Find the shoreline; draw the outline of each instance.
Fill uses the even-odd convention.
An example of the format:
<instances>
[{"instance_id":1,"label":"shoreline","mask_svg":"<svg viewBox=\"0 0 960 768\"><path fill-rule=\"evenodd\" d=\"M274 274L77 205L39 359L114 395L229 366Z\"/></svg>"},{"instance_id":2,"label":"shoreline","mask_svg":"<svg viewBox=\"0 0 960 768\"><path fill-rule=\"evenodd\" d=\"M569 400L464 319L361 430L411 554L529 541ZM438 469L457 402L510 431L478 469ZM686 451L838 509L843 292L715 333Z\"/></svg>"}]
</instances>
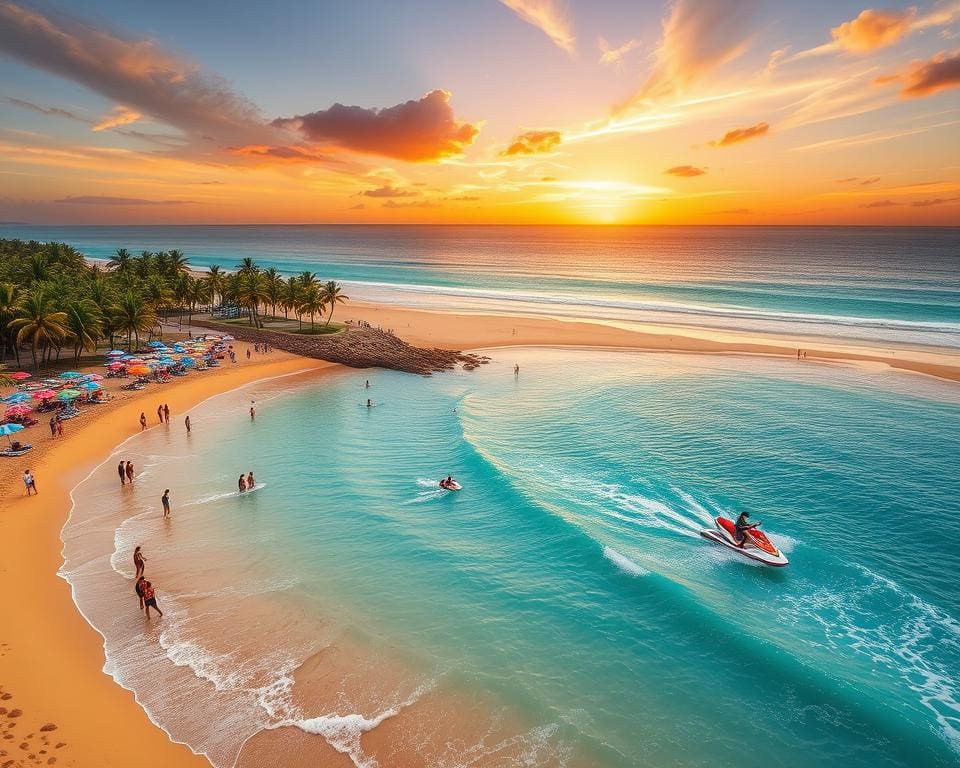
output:
<instances>
[{"instance_id":1,"label":"shoreline","mask_svg":"<svg viewBox=\"0 0 960 768\"><path fill-rule=\"evenodd\" d=\"M171 741L165 731L150 720L133 695L105 672L103 639L77 609L70 584L59 576L63 545L60 535L72 511L72 490L128 437L138 433L137 416L142 409L150 414L159 391L177 417L211 397L263 379L339 366L277 351L273 356L187 378L159 389L152 388L99 411L54 445L42 437L43 449L29 459L44 499L23 498L15 463L5 459L14 474L0 488L5 503L0 518L0 531L9 553L0 569L0 592L10 597L0 604L0 690L13 696L3 706L24 710L13 731L19 738L0 742L10 755L27 756L17 747L26 733L34 734L30 750L45 762L52 757L78 765L124 765L134 758L144 766L198 766L210 763L184 745ZM445 349L505 349L529 346L618 349L696 354L731 354L795 357L796 349L788 339L704 338L670 329L629 329L596 322L430 311L356 302L342 309L337 319L359 319L393 329L400 338L412 344ZM808 363L846 363L930 375L945 381L960 382L960 353L907 349L886 350L805 339ZM40 731L46 723L56 724L56 731ZM248 346L237 340L241 353ZM43 662L35 650L43 648Z\"/></svg>"},{"instance_id":2,"label":"shoreline","mask_svg":"<svg viewBox=\"0 0 960 768\"><path fill-rule=\"evenodd\" d=\"M86 620L74 602L71 584L58 575L63 562L61 532L72 511L72 489L129 437L139 433L138 413L157 398L157 390L147 389L72 431L43 455L33 458L29 464L43 493L28 498L17 492L18 475L3 485L4 510L0 517L0 531L7 555L0 571L0 591L7 597L0 606L0 690L12 697L3 704L20 715L8 720L13 738L0 742L12 758L33 755L44 764L68 763L83 766L127 765L135 760L143 766L210 766L206 758L169 739L167 732L151 721L130 690L121 687L105 670L103 638ZM164 387L162 396L175 414L181 414L208 398L262 379L334 367L324 363L275 352L274 358L255 358L252 362L192 377Z\"/></svg>"}]
</instances>

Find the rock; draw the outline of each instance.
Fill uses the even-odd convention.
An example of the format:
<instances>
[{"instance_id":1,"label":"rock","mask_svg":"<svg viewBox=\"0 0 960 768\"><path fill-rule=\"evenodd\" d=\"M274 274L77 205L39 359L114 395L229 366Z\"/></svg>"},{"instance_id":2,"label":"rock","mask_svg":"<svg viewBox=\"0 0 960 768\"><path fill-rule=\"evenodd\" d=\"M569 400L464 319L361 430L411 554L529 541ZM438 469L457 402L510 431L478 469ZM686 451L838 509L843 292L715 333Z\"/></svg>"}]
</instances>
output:
<instances>
[{"instance_id":1,"label":"rock","mask_svg":"<svg viewBox=\"0 0 960 768\"><path fill-rule=\"evenodd\" d=\"M45 723L40 729L41 732L49 732L57 730L57 725L53 723Z\"/></svg>"},{"instance_id":2,"label":"rock","mask_svg":"<svg viewBox=\"0 0 960 768\"><path fill-rule=\"evenodd\" d=\"M22 716L23 712L19 709L14 709L9 712L7 716L10 718L16 718Z\"/></svg>"}]
</instances>

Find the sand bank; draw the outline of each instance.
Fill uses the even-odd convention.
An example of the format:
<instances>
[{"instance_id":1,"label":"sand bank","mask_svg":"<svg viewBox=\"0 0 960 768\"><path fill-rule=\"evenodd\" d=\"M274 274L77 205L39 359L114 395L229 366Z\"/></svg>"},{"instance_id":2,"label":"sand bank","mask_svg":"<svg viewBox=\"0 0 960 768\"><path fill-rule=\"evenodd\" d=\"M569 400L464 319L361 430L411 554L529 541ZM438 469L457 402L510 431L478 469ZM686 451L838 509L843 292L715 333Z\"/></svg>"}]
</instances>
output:
<instances>
[{"instance_id":1,"label":"sand bank","mask_svg":"<svg viewBox=\"0 0 960 768\"><path fill-rule=\"evenodd\" d=\"M101 637L76 610L68 584L55 575L62 562L59 534L70 508L69 490L124 439L138 431L141 410L154 417L158 400L170 404L172 426L182 427L183 415L193 405L215 394L263 378L327 366L279 352L245 361L245 346L237 342L241 363L150 388L121 401L85 409L101 409L86 423L68 422L66 436L55 442L42 432L44 425L32 429L30 439L39 445L28 457L41 494L30 498L22 497L21 468L9 459L3 459L0 492L0 534L4 555L0 567L0 695L0 705L8 711L0 713L0 766L63 764L81 766L201 766L210 764L183 745L171 743L165 732L153 725L129 693L101 671L104 663Z\"/></svg>"}]
</instances>

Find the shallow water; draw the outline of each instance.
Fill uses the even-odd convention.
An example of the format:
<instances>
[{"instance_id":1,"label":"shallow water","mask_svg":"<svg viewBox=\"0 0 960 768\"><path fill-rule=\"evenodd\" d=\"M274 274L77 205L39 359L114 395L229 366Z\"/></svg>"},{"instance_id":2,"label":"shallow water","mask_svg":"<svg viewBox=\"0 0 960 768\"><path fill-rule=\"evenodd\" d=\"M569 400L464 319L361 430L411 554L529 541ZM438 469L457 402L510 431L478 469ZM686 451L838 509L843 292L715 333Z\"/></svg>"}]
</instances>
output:
<instances>
[{"instance_id":1,"label":"shallow water","mask_svg":"<svg viewBox=\"0 0 960 768\"><path fill-rule=\"evenodd\" d=\"M65 530L66 573L83 611L107 638L108 668L173 736L208 754L218 766L233 764L248 738L295 752L312 743L339 752L354 765L402 765L401 753L431 765L948 766L960 761L960 586L960 399L954 387L924 377L768 359L551 349L493 350L494 363L473 373L422 378L387 372L351 371L264 383L211 400L191 413L193 432L158 427L132 439L118 453L139 466L135 488L120 488L110 461L76 489L77 506ZM748 508L792 560L785 570L764 569L699 537L699 529ZM135 609L130 556L136 543L143 544L165 616L146 625ZM256 473L259 490L241 496L234 491L240 471ZM435 484L450 472L465 486L459 493L441 492ZM171 487L173 519L160 520L159 496ZM257 400L257 421L246 416L250 398Z\"/></svg>"}]
</instances>

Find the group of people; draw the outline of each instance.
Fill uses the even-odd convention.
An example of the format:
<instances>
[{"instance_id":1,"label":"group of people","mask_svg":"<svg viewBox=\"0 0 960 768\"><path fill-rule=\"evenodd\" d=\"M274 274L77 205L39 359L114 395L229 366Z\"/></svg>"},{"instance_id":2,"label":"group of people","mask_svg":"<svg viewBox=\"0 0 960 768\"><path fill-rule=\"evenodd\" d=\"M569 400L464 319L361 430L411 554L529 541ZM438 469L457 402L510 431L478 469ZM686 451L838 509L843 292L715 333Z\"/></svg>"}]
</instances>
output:
<instances>
[{"instance_id":1,"label":"group of people","mask_svg":"<svg viewBox=\"0 0 960 768\"><path fill-rule=\"evenodd\" d=\"M63 437L63 421L59 413L58 413L50 418L49 423L51 433L51 437Z\"/></svg>"},{"instance_id":2,"label":"group of people","mask_svg":"<svg viewBox=\"0 0 960 768\"><path fill-rule=\"evenodd\" d=\"M253 472L251 470L247 475L241 474L238 483L239 492L242 493L254 490L256 484Z\"/></svg>"},{"instance_id":3,"label":"group of people","mask_svg":"<svg viewBox=\"0 0 960 768\"><path fill-rule=\"evenodd\" d=\"M158 419L159 423L169 423L170 410L167 404L158 405L157 411Z\"/></svg>"},{"instance_id":4,"label":"group of people","mask_svg":"<svg viewBox=\"0 0 960 768\"><path fill-rule=\"evenodd\" d=\"M136 571L135 592L138 598L139 606L141 610L145 610L146 617L149 621L150 615L150 609L152 608L162 617L163 613L157 604L155 590L151 582L146 579L144 574L145 568L145 558L142 553L141 546L136 546L134 552L133 558Z\"/></svg>"},{"instance_id":5,"label":"group of people","mask_svg":"<svg viewBox=\"0 0 960 768\"><path fill-rule=\"evenodd\" d=\"M118 465L117 470L122 485L129 483L132 485L134 481L134 466L132 462L121 460Z\"/></svg>"}]
</instances>

